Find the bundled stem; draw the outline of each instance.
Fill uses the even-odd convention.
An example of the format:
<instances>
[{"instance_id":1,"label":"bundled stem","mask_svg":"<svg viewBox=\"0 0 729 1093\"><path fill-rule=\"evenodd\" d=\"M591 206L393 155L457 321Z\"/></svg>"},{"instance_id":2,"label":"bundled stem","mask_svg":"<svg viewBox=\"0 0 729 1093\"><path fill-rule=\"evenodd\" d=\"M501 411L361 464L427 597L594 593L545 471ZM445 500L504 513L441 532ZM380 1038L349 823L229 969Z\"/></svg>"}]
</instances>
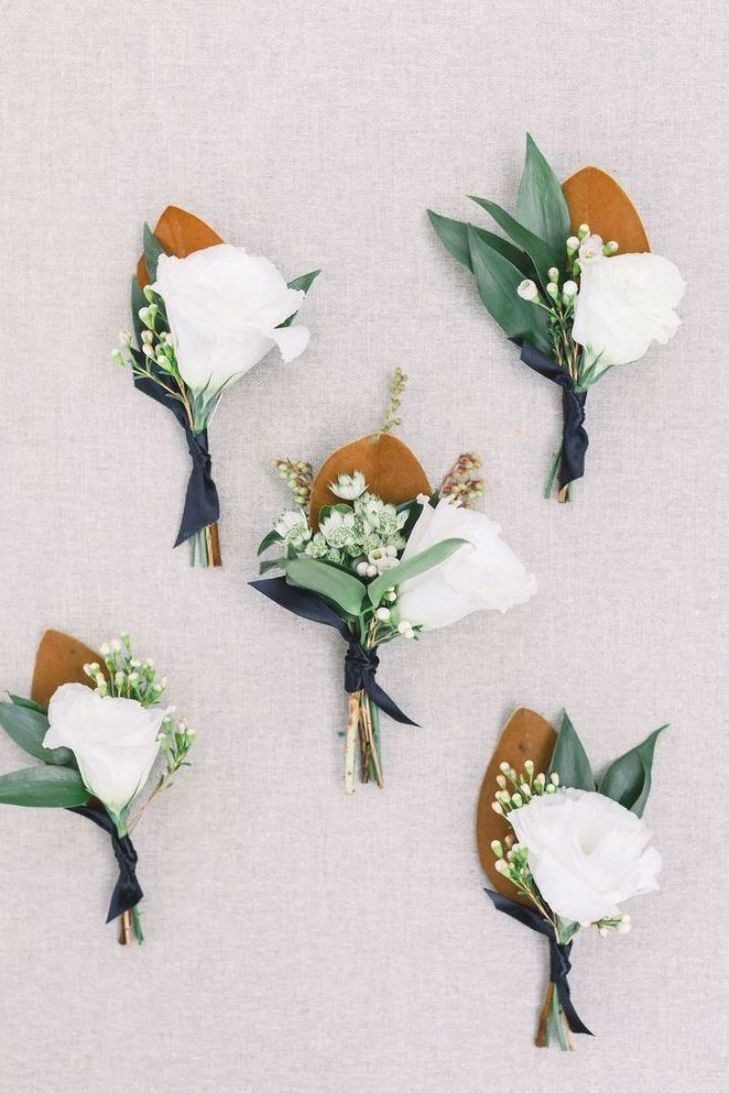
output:
<instances>
[{"instance_id":1,"label":"bundled stem","mask_svg":"<svg viewBox=\"0 0 729 1093\"><path fill-rule=\"evenodd\" d=\"M383 783L380 748L379 719L379 711L365 691L359 690L349 695L349 713L345 739L345 793L352 794L355 788L355 771L357 764L357 747L359 744L359 756L360 778L361 783L374 782L382 789Z\"/></svg>"},{"instance_id":2,"label":"bundled stem","mask_svg":"<svg viewBox=\"0 0 729 1093\"><path fill-rule=\"evenodd\" d=\"M216 523L202 529L190 538L190 564L193 568L196 564L204 568L210 567L212 568L221 567L222 563L219 540L218 524Z\"/></svg>"}]
</instances>

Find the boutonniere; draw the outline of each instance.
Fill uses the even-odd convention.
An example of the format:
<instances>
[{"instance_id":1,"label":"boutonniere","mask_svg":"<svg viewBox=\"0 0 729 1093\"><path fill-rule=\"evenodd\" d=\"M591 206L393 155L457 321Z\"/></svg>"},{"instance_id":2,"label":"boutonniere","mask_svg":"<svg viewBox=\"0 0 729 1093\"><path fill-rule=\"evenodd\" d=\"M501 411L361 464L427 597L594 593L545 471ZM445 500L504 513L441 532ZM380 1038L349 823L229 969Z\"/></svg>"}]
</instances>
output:
<instances>
[{"instance_id":1,"label":"boutonniere","mask_svg":"<svg viewBox=\"0 0 729 1093\"><path fill-rule=\"evenodd\" d=\"M403 442L392 435L406 378L398 369L393 380L390 406L382 429L333 452L314 478L310 463L282 459L274 464L293 492L296 507L281 513L260 545L259 555L275 548L279 555L262 563L261 573L280 568L285 575L252 582L253 587L292 613L337 630L347 644L344 687L349 696L349 714L345 736L345 791L354 792L358 748L361 781L383 784L380 733L380 711L401 723L415 725L378 683L379 649L397 638L416 639L423 633L450 624L481 608L505 611L528 600L535 592L535 580L501 538L499 526L472 506L483 492L478 456L463 454L435 491L419 462Z\"/></svg>"},{"instance_id":2,"label":"boutonniere","mask_svg":"<svg viewBox=\"0 0 729 1093\"><path fill-rule=\"evenodd\" d=\"M8 701L0 702L0 726L20 748L40 763L0 776L0 803L31 807L67 809L93 822L109 836L119 872L108 910L107 922L121 918L120 944L143 940L138 904L144 896L136 874L137 854L130 836L153 800L172 783L173 776L185 765L196 733L172 716L175 708L164 706L167 679L159 677L152 660L135 658L128 634L102 646L99 654L67 635L51 630L44 635L37 654L30 699L11 694Z\"/></svg>"},{"instance_id":3,"label":"boutonniere","mask_svg":"<svg viewBox=\"0 0 729 1093\"><path fill-rule=\"evenodd\" d=\"M471 198L492 217L502 235L428 211L433 227L450 253L473 273L483 305L519 349L523 363L563 389L563 441L553 460L543 496L549 498L557 475L560 501L569 500L570 484L583 476L588 437L584 427L586 393L611 367L641 360L653 342L667 343L681 324L675 312L686 286L675 264L651 252L641 220L623 190L612 178L594 166L581 169L561 186L547 161L528 134L525 162L513 216L489 199Z\"/></svg>"},{"instance_id":4,"label":"boutonniere","mask_svg":"<svg viewBox=\"0 0 729 1093\"><path fill-rule=\"evenodd\" d=\"M535 1043L543 1048L554 1035L563 1050L573 1049L572 1033L592 1034L577 1014L568 983L572 945L580 932L594 926L605 937L628 932L631 923L621 904L634 896L658 890L661 859L642 816L649 795L655 744L665 725L609 765L597 780L584 748L569 718L564 714L558 736L550 724L532 710L519 709L507 723L485 774L478 807L477 840L481 864L496 890L486 890L495 908L548 939L550 959L549 982L540 1015Z\"/></svg>"},{"instance_id":5,"label":"boutonniere","mask_svg":"<svg viewBox=\"0 0 729 1093\"><path fill-rule=\"evenodd\" d=\"M189 540L191 565L220 566L221 560L218 531L219 500L211 469L208 428L223 392L260 362L276 346L287 363L302 355L309 342L308 328L292 322L319 270L287 282L268 259L247 254L244 248L225 243L208 225L184 210L171 206L164 211L154 231L144 226L143 253L132 281L131 299L134 336L124 330L120 335L121 347L112 353L116 362L130 369L137 389L170 409L185 432L192 468L175 547Z\"/></svg>"}]
</instances>

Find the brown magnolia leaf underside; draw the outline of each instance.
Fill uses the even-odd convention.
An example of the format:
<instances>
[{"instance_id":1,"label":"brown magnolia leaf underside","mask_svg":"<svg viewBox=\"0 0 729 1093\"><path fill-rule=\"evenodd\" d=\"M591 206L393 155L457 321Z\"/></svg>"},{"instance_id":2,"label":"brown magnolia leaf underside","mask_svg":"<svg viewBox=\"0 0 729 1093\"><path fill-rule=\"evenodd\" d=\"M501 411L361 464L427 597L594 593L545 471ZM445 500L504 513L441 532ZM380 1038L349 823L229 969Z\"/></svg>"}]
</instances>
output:
<instances>
[{"instance_id":1,"label":"brown magnolia leaf underside","mask_svg":"<svg viewBox=\"0 0 729 1093\"><path fill-rule=\"evenodd\" d=\"M514 712L505 725L487 768L481 787L477 809L476 836L480 862L494 889L513 899L519 899L517 891L511 883L500 875L495 868L496 859L491 848L492 841L504 839L512 830L506 819L494 812L491 806L498 788L496 780L501 762L505 762L518 771L522 770L525 760L530 759L534 761L536 771L546 771L556 743L557 734L551 724L536 712L527 708L519 708Z\"/></svg>"},{"instance_id":2,"label":"brown magnolia leaf underside","mask_svg":"<svg viewBox=\"0 0 729 1093\"><path fill-rule=\"evenodd\" d=\"M39 645L36 656L31 691L31 699L46 708L55 690L64 683L81 683L93 687L92 681L83 673L83 664L95 661L103 666L102 658L97 652L71 636L55 630L47 630L43 636Z\"/></svg>"},{"instance_id":3,"label":"brown magnolia leaf underside","mask_svg":"<svg viewBox=\"0 0 729 1093\"><path fill-rule=\"evenodd\" d=\"M319 511L323 505L335 504L340 500L329 490L329 485L341 474L351 474L359 469L365 476L368 489L387 503L396 504L411 500L421 493L430 494L431 488L424 470L411 450L399 439L387 433L367 435L338 449L328 457L314 479L310 504L311 525L317 527Z\"/></svg>"},{"instance_id":4,"label":"brown magnolia leaf underside","mask_svg":"<svg viewBox=\"0 0 729 1093\"><path fill-rule=\"evenodd\" d=\"M580 224L587 223L593 232L600 235L605 242L613 240L619 244L619 253L650 252L650 245L640 217L626 193L612 177L597 167L587 166L576 172L563 183L562 188L569 210L572 228L575 233Z\"/></svg>"},{"instance_id":5,"label":"brown magnolia leaf underside","mask_svg":"<svg viewBox=\"0 0 729 1093\"><path fill-rule=\"evenodd\" d=\"M162 214L154 230L153 234L168 253L180 258L223 242L222 238L202 220L183 209L169 205ZM137 264L136 276L141 289L149 283L148 271L142 255Z\"/></svg>"}]
</instances>

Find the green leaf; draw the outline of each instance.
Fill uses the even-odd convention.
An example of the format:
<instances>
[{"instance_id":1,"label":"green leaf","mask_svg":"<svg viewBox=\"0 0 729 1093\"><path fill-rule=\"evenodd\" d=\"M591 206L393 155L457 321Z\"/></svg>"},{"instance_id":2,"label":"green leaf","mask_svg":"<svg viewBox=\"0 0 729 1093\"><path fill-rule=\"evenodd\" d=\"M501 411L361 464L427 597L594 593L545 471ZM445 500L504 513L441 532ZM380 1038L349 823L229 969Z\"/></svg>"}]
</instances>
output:
<instances>
[{"instance_id":1,"label":"green leaf","mask_svg":"<svg viewBox=\"0 0 729 1093\"><path fill-rule=\"evenodd\" d=\"M275 544L283 541L282 537L276 530L271 530L265 535L260 544L257 551L257 556L259 556Z\"/></svg>"},{"instance_id":2,"label":"green leaf","mask_svg":"<svg viewBox=\"0 0 729 1093\"><path fill-rule=\"evenodd\" d=\"M439 542L383 573L369 584L367 592L370 601L375 608L379 605L385 592L397 586L406 580L411 579L440 564L461 547L465 545L470 541L460 538L451 538Z\"/></svg>"},{"instance_id":3,"label":"green leaf","mask_svg":"<svg viewBox=\"0 0 729 1093\"><path fill-rule=\"evenodd\" d=\"M430 210L426 210L431 222L440 239L453 257L472 272L472 265L468 237L469 226L482 241L500 253L522 272L524 277L535 277L535 271L532 261L525 253L503 238L476 226L441 216Z\"/></svg>"},{"instance_id":4,"label":"green leaf","mask_svg":"<svg viewBox=\"0 0 729 1093\"><path fill-rule=\"evenodd\" d=\"M287 580L294 585L308 589L330 600L349 616L359 617L366 590L365 585L354 576L318 560L307 558L296 558L284 562Z\"/></svg>"},{"instance_id":5,"label":"green leaf","mask_svg":"<svg viewBox=\"0 0 729 1093\"><path fill-rule=\"evenodd\" d=\"M31 807L44 807L67 808L79 806L87 802L91 796L78 773L66 767L36 766L0 776L0 803Z\"/></svg>"},{"instance_id":6,"label":"green leaf","mask_svg":"<svg viewBox=\"0 0 729 1093\"><path fill-rule=\"evenodd\" d=\"M562 261L562 249L556 249L535 235L521 224L495 203L483 198L473 196L470 198L487 211L512 240L530 256L541 279L546 285L548 281L547 270L554 265L559 267Z\"/></svg>"},{"instance_id":7,"label":"green leaf","mask_svg":"<svg viewBox=\"0 0 729 1093\"><path fill-rule=\"evenodd\" d=\"M262 561L259 566L259 575L262 575L274 569L278 568L285 569L286 563L285 558L278 558Z\"/></svg>"},{"instance_id":8,"label":"green leaf","mask_svg":"<svg viewBox=\"0 0 729 1093\"><path fill-rule=\"evenodd\" d=\"M73 752L66 748L46 749L42 743L49 726L48 717L37 710L11 703L0 702L0 725L15 743L27 753L49 764L65 766L76 766Z\"/></svg>"},{"instance_id":9,"label":"green leaf","mask_svg":"<svg viewBox=\"0 0 729 1093\"><path fill-rule=\"evenodd\" d=\"M611 798L638 815L642 816L650 791L652 766L655 747L658 737L669 725L663 725L652 733L640 744L617 759L608 767L601 780L599 787L599 792Z\"/></svg>"},{"instance_id":10,"label":"green leaf","mask_svg":"<svg viewBox=\"0 0 729 1093\"><path fill-rule=\"evenodd\" d=\"M570 216L561 186L552 169L531 136L527 133L525 161L517 198L517 219L521 224L547 243L563 260L565 253L565 243L571 232Z\"/></svg>"},{"instance_id":11,"label":"green leaf","mask_svg":"<svg viewBox=\"0 0 729 1093\"><path fill-rule=\"evenodd\" d=\"M13 704L19 707L30 709L42 714L47 714L47 708L42 706L30 699L25 698L8 692L8 696Z\"/></svg>"},{"instance_id":12,"label":"green leaf","mask_svg":"<svg viewBox=\"0 0 729 1093\"><path fill-rule=\"evenodd\" d=\"M138 348L142 348L142 333L146 328L139 317L139 310L149 304L143 293L135 276L132 276L131 285L131 300L132 324Z\"/></svg>"},{"instance_id":13,"label":"green leaf","mask_svg":"<svg viewBox=\"0 0 729 1093\"><path fill-rule=\"evenodd\" d=\"M550 352L550 342L546 314L544 310L518 296L517 289L523 277L521 271L479 237L470 225L468 231L473 270L481 300L488 311L505 332L509 338L523 338L545 352Z\"/></svg>"},{"instance_id":14,"label":"green leaf","mask_svg":"<svg viewBox=\"0 0 729 1093\"><path fill-rule=\"evenodd\" d=\"M559 775L560 785L591 791L595 791L595 782L587 755L581 742L566 712L564 712L557 740L550 764L549 773L556 771Z\"/></svg>"},{"instance_id":15,"label":"green leaf","mask_svg":"<svg viewBox=\"0 0 729 1093\"><path fill-rule=\"evenodd\" d=\"M300 290L307 294L316 277L321 273L321 270L316 270L294 279L286 285L289 289ZM298 309L283 322L279 324L279 328L284 328L290 326L298 313Z\"/></svg>"},{"instance_id":16,"label":"green leaf","mask_svg":"<svg viewBox=\"0 0 729 1093\"><path fill-rule=\"evenodd\" d=\"M157 270L158 260L160 255L166 253L163 246L161 245L152 232L147 223L145 222L143 232L143 252L148 275L150 283L155 282L157 275Z\"/></svg>"}]
</instances>

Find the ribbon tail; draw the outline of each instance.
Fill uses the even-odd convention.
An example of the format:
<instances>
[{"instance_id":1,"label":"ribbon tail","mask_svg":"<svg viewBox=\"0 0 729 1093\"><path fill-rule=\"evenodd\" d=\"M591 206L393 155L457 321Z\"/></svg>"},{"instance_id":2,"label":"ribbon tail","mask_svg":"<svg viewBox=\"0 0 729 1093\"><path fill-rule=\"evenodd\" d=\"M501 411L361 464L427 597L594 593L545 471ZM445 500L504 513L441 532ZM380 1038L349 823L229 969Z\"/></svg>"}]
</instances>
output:
<instances>
[{"instance_id":1,"label":"ribbon tail","mask_svg":"<svg viewBox=\"0 0 729 1093\"><path fill-rule=\"evenodd\" d=\"M555 988L557 992L560 1003L569 1027L572 1032L576 1034L585 1034L593 1037L594 1035L579 1017L571 1000L569 987L566 979L560 979L555 984Z\"/></svg>"},{"instance_id":2,"label":"ribbon tail","mask_svg":"<svg viewBox=\"0 0 729 1093\"><path fill-rule=\"evenodd\" d=\"M218 492L211 474L211 462L208 450L207 430L194 434L186 425L185 430L188 447L192 461L192 467L187 487L182 519L174 546L176 547L219 519L220 511Z\"/></svg>"},{"instance_id":3,"label":"ribbon tail","mask_svg":"<svg viewBox=\"0 0 729 1093\"><path fill-rule=\"evenodd\" d=\"M418 727L418 723L409 718L397 705L394 701L374 679L370 679L365 683L364 688L366 692L376 706L394 720L402 724Z\"/></svg>"}]
</instances>

